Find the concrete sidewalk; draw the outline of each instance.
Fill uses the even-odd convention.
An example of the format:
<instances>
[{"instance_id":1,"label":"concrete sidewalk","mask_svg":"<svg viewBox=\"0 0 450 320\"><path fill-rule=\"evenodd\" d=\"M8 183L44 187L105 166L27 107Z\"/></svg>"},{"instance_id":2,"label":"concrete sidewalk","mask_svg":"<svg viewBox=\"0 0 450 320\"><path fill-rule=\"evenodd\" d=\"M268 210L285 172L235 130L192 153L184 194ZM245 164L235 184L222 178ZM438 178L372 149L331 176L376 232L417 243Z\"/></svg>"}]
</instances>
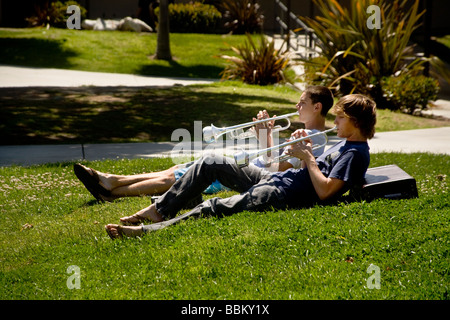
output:
<instances>
[{"instance_id":1,"label":"concrete sidewalk","mask_svg":"<svg viewBox=\"0 0 450 320\"><path fill-rule=\"evenodd\" d=\"M176 164L181 149L184 155L192 149L192 156L199 157L204 153L217 153L231 156L244 146L229 143L211 145L203 144L201 148L196 149L178 142L162 142L160 143L128 143L73 145L39 145L17 146L0 146L0 166L23 165L27 166L32 165L70 161L116 159L127 159L161 157L171 157ZM417 152L444 154L450 155L450 127L438 128L377 133L373 139L369 140L369 144L371 153L392 152L412 153ZM251 141L243 147L250 152L256 149L256 141ZM338 137L329 137L328 147L339 141Z\"/></svg>"},{"instance_id":2,"label":"concrete sidewalk","mask_svg":"<svg viewBox=\"0 0 450 320\"><path fill-rule=\"evenodd\" d=\"M106 73L46 68L39 68L21 67L0 65L0 87L67 87L90 86L124 86L133 87L156 86L188 85L197 84L205 84L218 81L214 79L171 78L163 77L152 77L129 74Z\"/></svg>"}]
</instances>

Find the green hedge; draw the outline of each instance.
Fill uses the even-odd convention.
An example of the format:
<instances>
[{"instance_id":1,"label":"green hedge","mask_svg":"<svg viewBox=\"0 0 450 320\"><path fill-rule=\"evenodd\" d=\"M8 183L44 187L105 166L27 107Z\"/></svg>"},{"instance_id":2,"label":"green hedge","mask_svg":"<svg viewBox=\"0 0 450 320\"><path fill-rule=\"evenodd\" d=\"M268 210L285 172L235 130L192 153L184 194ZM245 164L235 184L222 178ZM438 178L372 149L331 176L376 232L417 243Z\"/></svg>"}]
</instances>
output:
<instances>
[{"instance_id":1,"label":"green hedge","mask_svg":"<svg viewBox=\"0 0 450 320\"><path fill-rule=\"evenodd\" d=\"M26 19L28 23L29 27L41 27L49 25L53 27L62 28L67 28L66 21L70 15L66 12L68 7L71 5L75 5L79 7L80 11L81 19L85 19L87 15L87 10L76 1L69 0L71 1L60 2L62 1L52 1L44 3L39 6L35 6L35 10L34 14Z\"/></svg>"},{"instance_id":2,"label":"green hedge","mask_svg":"<svg viewBox=\"0 0 450 320\"><path fill-rule=\"evenodd\" d=\"M200 3L193 3L183 4L169 4L169 17L170 31L178 33L218 33L221 29L222 14L213 6ZM158 16L159 13L159 7L155 11Z\"/></svg>"},{"instance_id":3,"label":"green hedge","mask_svg":"<svg viewBox=\"0 0 450 320\"><path fill-rule=\"evenodd\" d=\"M408 113L413 114L416 109L422 110L427 108L428 102L431 101L436 100L439 89L439 84L437 80L433 78L421 75L413 76L409 74L405 74L397 77L389 77L382 81L382 88L384 96L388 102L388 108L392 110L401 110Z\"/></svg>"}]
</instances>

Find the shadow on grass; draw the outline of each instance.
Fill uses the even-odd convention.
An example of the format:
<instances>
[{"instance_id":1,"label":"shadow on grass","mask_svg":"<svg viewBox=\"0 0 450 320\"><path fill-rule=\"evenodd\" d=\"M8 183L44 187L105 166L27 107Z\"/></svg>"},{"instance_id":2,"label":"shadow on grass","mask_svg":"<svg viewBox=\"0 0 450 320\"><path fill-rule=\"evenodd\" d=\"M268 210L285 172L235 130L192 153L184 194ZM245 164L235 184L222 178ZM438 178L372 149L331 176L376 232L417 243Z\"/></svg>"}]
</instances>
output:
<instances>
[{"instance_id":1,"label":"shadow on grass","mask_svg":"<svg viewBox=\"0 0 450 320\"><path fill-rule=\"evenodd\" d=\"M75 51L63 49L63 43L67 40L51 40L31 38L0 38L0 61L7 61L10 65L33 66L39 66L45 68L71 68L72 66L68 59L77 55Z\"/></svg>"},{"instance_id":2,"label":"shadow on grass","mask_svg":"<svg viewBox=\"0 0 450 320\"><path fill-rule=\"evenodd\" d=\"M227 126L250 121L265 104L278 106L270 109L275 113L280 114L286 113L286 107L293 107L292 101L282 97L269 97L262 95L221 92L210 92L198 87L139 88L117 87L49 88L0 88L0 118L7 120L0 123L0 145L29 144L93 143L126 142L170 141L173 130L181 128L187 129L194 138L194 121L202 121L202 127L212 123L217 126Z\"/></svg>"},{"instance_id":3,"label":"shadow on grass","mask_svg":"<svg viewBox=\"0 0 450 320\"><path fill-rule=\"evenodd\" d=\"M158 65L146 65L137 70L137 74L149 76L181 77L190 78L204 78L219 79L220 77L219 73L223 71L223 68L217 66L211 65L204 65L200 64L189 66L185 66L175 61L170 61L168 66Z\"/></svg>"}]
</instances>

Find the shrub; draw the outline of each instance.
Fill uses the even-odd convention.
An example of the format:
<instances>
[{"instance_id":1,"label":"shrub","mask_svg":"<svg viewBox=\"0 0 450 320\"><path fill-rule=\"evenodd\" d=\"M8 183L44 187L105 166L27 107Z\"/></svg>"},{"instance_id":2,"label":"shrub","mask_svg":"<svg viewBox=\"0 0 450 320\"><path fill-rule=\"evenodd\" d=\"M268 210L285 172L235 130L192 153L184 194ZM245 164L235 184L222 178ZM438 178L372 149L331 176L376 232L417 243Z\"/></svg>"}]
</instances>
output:
<instances>
[{"instance_id":1,"label":"shrub","mask_svg":"<svg viewBox=\"0 0 450 320\"><path fill-rule=\"evenodd\" d=\"M260 5L253 0L225 0L222 4L221 8L224 12L225 23L225 27L235 34L256 33L261 33L263 29L264 16L260 11Z\"/></svg>"},{"instance_id":2,"label":"shrub","mask_svg":"<svg viewBox=\"0 0 450 320\"><path fill-rule=\"evenodd\" d=\"M399 109L412 115L417 109L422 110L426 109L429 101L436 100L439 89L439 84L437 80L432 78L421 75L415 76L408 74L407 74L396 77L389 77L382 81L382 87L386 101L390 104L389 108L395 110Z\"/></svg>"},{"instance_id":3,"label":"shrub","mask_svg":"<svg viewBox=\"0 0 450 320\"><path fill-rule=\"evenodd\" d=\"M330 84L327 78L332 77L329 71L322 72L328 61L325 56L318 56L310 59L304 65L304 74L301 76L303 81L311 85L316 85L327 86Z\"/></svg>"},{"instance_id":4,"label":"shrub","mask_svg":"<svg viewBox=\"0 0 450 320\"><path fill-rule=\"evenodd\" d=\"M30 27L36 27L51 26L61 28L66 28L66 23L68 16L67 12L67 8L71 5L77 5L80 9L81 19L85 19L87 10L78 3L79 2L73 1L67 1L63 3L60 1L53 2L47 1L41 6L36 6L34 15L26 19Z\"/></svg>"},{"instance_id":5,"label":"shrub","mask_svg":"<svg viewBox=\"0 0 450 320\"><path fill-rule=\"evenodd\" d=\"M194 3L189 3L185 4L181 3L177 4L169 4L169 23L171 32L184 33L215 33L219 31L222 19L222 15L214 6L196 2ZM159 6L155 11L157 16L159 13Z\"/></svg>"},{"instance_id":6,"label":"shrub","mask_svg":"<svg viewBox=\"0 0 450 320\"><path fill-rule=\"evenodd\" d=\"M318 38L318 45L321 55L326 58L321 70L317 75L329 86L334 88L339 93L344 95L353 92L368 94L374 98L378 105L385 105L381 84L383 78L392 76L397 73L406 74L417 71L425 59L415 57L409 41L412 33L418 26L418 22L423 13L419 13L419 0L415 0L412 4L406 0L396 0L392 1L382 0L351 0L350 10L344 9L337 1L313 0L320 10L321 16L314 19L306 17L301 18L310 27ZM367 23L368 15L365 10L372 4L376 4L380 9L381 29L368 28ZM305 64L310 63L304 59Z\"/></svg>"},{"instance_id":7,"label":"shrub","mask_svg":"<svg viewBox=\"0 0 450 320\"><path fill-rule=\"evenodd\" d=\"M247 33L247 40L243 45L236 47L230 47L239 57L223 55L221 57L227 60L229 63L221 74L223 80L241 80L246 83L251 84L266 85L280 82L289 81L286 73L290 61L287 51L281 52L274 47L274 41L270 41L263 35L260 36L260 41L259 46L256 45L251 36Z\"/></svg>"}]
</instances>

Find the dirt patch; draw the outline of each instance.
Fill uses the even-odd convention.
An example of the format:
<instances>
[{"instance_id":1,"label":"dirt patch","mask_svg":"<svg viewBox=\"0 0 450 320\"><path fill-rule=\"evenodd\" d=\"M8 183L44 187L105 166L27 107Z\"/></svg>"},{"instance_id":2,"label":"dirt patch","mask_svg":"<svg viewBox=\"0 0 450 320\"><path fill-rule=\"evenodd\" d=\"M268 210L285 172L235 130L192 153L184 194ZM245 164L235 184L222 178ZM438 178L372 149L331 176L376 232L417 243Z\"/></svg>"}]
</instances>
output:
<instances>
[{"instance_id":1,"label":"dirt patch","mask_svg":"<svg viewBox=\"0 0 450 320\"><path fill-rule=\"evenodd\" d=\"M7 88L0 88L0 100L30 100L34 101L57 100L62 98L67 99L77 99L84 102L93 102L97 103L106 102L124 102L138 92L153 87L89 87L39 87Z\"/></svg>"},{"instance_id":2,"label":"dirt patch","mask_svg":"<svg viewBox=\"0 0 450 320\"><path fill-rule=\"evenodd\" d=\"M99 95L91 96L79 97L81 98L73 97L81 102L96 103L108 103L123 102L127 102L128 100L127 98L119 97L109 94L103 94Z\"/></svg>"}]
</instances>

